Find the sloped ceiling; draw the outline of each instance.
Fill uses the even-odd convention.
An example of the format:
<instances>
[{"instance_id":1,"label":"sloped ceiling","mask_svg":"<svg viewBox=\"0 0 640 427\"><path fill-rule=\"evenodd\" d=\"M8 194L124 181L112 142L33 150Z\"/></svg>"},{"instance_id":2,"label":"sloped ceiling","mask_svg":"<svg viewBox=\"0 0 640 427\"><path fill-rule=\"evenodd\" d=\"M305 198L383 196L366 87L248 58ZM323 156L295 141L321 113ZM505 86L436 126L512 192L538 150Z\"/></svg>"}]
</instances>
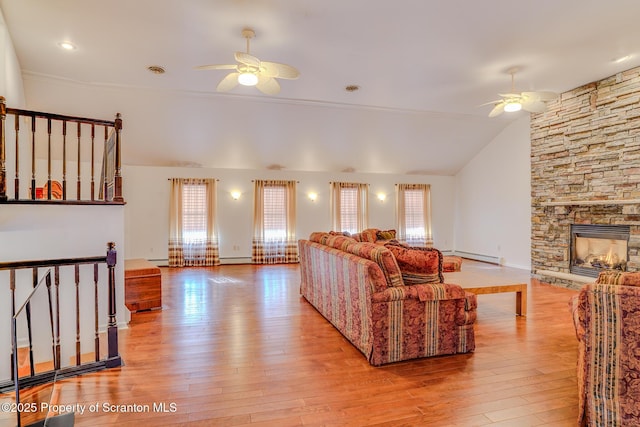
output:
<instances>
[{"instance_id":1,"label":"sloped ceiling","mask_svg":"<svg viewBox=\"0 0 640 427\"><path fill-rule=\"evenodd\" d=\"M640 65L640 3L635 0L580 0L523 2L510 0L465 1L277 0L74 0L0 0L0 4L23 72L28 108L109 119L118 110L125 118L124 163L142 165L190 165L258 169L278 165L291 170L310 170L400 173L454 174L510 123L528 113L521 112L488 119L491 105L480 106L510 89L509 68L518 67L516 90L547 90L559 93ZM226 72L193 70L196 65L233 62L233 53L246 47L240 31L246 26L255 30L251 53L263 60L287 63L301 70L300 79L281 81L282 91L274 96L263 95L254 88L239 87L224 94L214 90ZM78 49L67 53L56 45L65 39L74 42ZM167 73L155 76L146 69L151 65L162 65ZM359 85L357 92L345 92L346 85ZM629 54L627 61L615 61Z\"/></svg>"}]
</instances>

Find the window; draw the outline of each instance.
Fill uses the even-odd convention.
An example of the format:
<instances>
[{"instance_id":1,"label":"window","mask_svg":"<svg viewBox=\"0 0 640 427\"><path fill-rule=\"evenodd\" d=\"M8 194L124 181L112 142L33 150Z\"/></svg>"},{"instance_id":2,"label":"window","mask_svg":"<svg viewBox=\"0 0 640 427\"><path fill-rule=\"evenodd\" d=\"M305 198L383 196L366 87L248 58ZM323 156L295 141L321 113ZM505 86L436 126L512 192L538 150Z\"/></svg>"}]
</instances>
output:
<instances>
[{"instance_id":1,"label":"window","mask_svg":"<svg viewBox=\"0 0 640 427\"><path fill-rule=\"evenodd\" d=\"M397 232L399 240L403 241L413 246L423 246L430 247L433 243L431 234L430 193L430 186L426 184L397 184L397 211L398 219Z\"/></svg>"},{"instance_id":2,"label":"window","mask_svg":"<svg viewBox=\"0 0 640 427\"><path fill-rule=\"evenodd\" d=\"M183 241L187 244L192 244L202 242L206 239L207 229L206 187L204 184L199 184L194 183L190 184L185 184L183 188L182 207L182 233Z\"/></svg>"},{"instance_id":3,"label":"window","mask_svg":"<svg viewBox=\"0 0 640 427\"><path fill-rule=\"evenodd\" d=\"M286 239L287 229L286 222L287 217L286 212L286 189L282 186L268 186L264 188L264 237L265 241L283 241Z\"/></svg>"},{"instance_id":4,"label":"window","mask_svg":"<svg viewBox=\"0 0 640 427\"><path fill-rule=\"evenodd\" d=\"M296 181L262 180L256 180L254 194L254 231L252 251L252 263L259 264L292 263L299 261L297 241L295 236L296 198Z\"/></svg>"},{"instance_id":5,"label":"window","mask_svg":"<svg viewBox=\"0 0 640 427\"><path fill-rule=\"evenodd\" d=\"M216 184L215 179L189 179L175 178L171 180L169 243L169 266L173 267L194 266L210 266L219 264L219 249L215 224Z\"/></svg>"},{"instance_id":6,"label":"window","mask_svg":"<svg viewBox=\"0 0 640 427\"><path fill-rule=\"evenodd\" d=\"M331 185L331 207L332 229L336 231L346 231L350 233L357 233L367 228L368 224L368 184L333 182Z\"/></svg>"}]
</instances>

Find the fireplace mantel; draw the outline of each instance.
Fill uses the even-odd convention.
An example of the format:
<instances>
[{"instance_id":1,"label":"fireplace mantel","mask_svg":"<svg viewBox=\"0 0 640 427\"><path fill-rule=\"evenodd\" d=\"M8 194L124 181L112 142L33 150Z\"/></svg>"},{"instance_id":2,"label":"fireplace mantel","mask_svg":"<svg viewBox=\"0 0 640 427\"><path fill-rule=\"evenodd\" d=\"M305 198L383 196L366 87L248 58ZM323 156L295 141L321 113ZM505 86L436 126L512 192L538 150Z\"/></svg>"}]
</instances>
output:
<instances>
[{"instance_id":1,"label":"fireplace mantel","mask_svg":"<svg viewBox=\"0 0 640 427\"><path fill-rule=\"evenodd\" d=\"M573 200L563 201L541 202L540 203L541 206L583 206L606 205L627 205L640 204L640 199L612 199L610 200Z\"/></svg>"}]
</instances>

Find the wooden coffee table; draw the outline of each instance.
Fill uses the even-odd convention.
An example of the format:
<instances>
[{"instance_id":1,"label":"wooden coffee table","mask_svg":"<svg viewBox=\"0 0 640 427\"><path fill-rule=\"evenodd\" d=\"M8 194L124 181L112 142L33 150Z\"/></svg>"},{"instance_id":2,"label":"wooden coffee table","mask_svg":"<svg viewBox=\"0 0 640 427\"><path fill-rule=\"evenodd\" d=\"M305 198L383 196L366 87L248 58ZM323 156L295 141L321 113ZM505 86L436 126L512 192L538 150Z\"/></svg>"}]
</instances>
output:
<instances>
[{"instance_id":1,"label":"wooden coffee table","mask_svg":"<svg viewBox=\"0 0 640 427\"><path fill-rule=\"evenodd\" d=\"M516 292L515 309L516 315L521 316L526 316L527 302L527 283L515 283L511 278L502 276L498 274L485 273L481 271L459 271L461 272L444 273L445 283L458 284L466 291L471 292L477 295L484 294L490 294L512 292Z\"/></svg>"}]
</instances>

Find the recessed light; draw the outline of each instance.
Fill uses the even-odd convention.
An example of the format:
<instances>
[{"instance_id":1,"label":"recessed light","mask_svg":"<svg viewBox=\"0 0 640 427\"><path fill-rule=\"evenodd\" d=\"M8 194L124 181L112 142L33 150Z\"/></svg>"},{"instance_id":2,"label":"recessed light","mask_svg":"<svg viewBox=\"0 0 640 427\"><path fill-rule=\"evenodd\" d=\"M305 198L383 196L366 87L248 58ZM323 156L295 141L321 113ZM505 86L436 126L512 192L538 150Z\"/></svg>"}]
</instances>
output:
<instances>
[{"instance_id":1,"label":"recessed light","mask_svg":"<svg viewBox=\"0 0 640 427\"><path fill-rule=\"evenodd\" d=\"M624 62L628 60L633 56L631 55L626 55L621 57L620 57L612 60L613 63L618 64Z\"/></svg>"},{"instance_id":2,"label":"recessed light","mask_svg":"<svg viewBox=\"0 0 640 427\"><path fill-rule=\"evenodd\" d=\"M66 50L71 51L76 49L76 47L72 42L66 41L65 41L58 43L58 46L63 49Z\"/></svg>"},{"instance_id":3,"label":"recessed light","mask_svg":"<svg viewBox=\"0 0 640 427\"><path fill-rule=\"evenodd\" d=\"M147 70L155 74L163 74L165 73L165 69L161 66L156 65L152 65L147 67Z\"/></svg>"}]
</instances>

